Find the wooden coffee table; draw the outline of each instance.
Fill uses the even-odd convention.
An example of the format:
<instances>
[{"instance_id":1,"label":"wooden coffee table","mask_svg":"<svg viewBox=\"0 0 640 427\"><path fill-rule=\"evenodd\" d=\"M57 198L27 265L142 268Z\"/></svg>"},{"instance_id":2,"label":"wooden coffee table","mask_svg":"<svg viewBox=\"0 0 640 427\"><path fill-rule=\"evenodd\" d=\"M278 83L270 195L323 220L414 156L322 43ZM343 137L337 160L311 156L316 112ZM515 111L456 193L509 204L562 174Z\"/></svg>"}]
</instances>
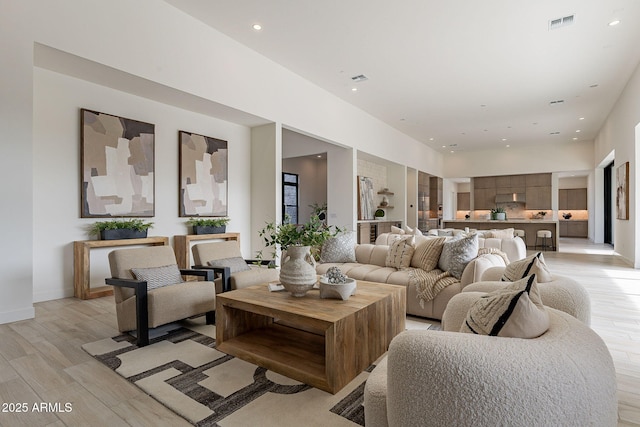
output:
<instances>
[{"instance_id":1,"label":"wooden coffee table","mask_svg":"<svg viewBox=\"0 0 640 427\"><path fill-rule=\"evenodd\" d=\"M405 330L406 302L406 287L358 281L356 294L346 301L331 299L320 299L318 290L313 290L300 298L292 297L287 291L269 292L266 283L216 295L216 345L218 350L315 387L335 394L386 352L391 341L397 334Z\"/></svg>"}]
</instances>

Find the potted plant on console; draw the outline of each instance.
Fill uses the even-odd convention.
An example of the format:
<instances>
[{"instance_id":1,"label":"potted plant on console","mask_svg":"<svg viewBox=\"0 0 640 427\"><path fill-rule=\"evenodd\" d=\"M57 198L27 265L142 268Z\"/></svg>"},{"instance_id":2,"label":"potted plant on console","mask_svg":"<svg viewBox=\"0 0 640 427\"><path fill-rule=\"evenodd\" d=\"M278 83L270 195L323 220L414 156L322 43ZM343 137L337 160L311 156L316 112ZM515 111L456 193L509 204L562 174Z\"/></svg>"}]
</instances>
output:
<instances>
[{"instance_id":1,"label":"potted plant on console","mask_svg":"<svg viewBox=\"0 0 640 427\"><path fill-rule=\"evenodd\" d=\"M114 240L123 239L146 238L147 236L148 229L153 226L153 222L146 222L141 219L113 219L115 220L99 221L93 224L89 230L89 234L94 234L100 237L101 240Z\"/></svg>"},{"instance_id":2,"label":"potted plant on console","mask_svg":"<svg viewBox=\"0 0 640 427\"><path fill-rule=\"evenodd\" d=\"M225 217L203 218L195 218L191 217L186 223L192 227L193 234L197 235L208 234L218 234L225 233L226 229L226 226L230 220L229 218Z\"/></svg>"},{"instance_id":3,"label":"potted plant on console","mask_svg":"<svg viewBox=\"0 0 640 427\"><path fill-rule=\"evenodd\" d=\"M313 286L317 280L314 255L312 253L316 254L327 239L334 237L343 230L341 228L324 224L317 215L312 215L309 222L301 225L289 223L289 217L285 215L285 220L280 225L273 222L267 223L263 229L259 231L259 235L263 240L265 247L279 248L287 253L283 257L280 273L280 281L284 288L296 297L303 297ZM258 251L258 259L262 258L262 251Z\"/></svg>"}]
</instances>

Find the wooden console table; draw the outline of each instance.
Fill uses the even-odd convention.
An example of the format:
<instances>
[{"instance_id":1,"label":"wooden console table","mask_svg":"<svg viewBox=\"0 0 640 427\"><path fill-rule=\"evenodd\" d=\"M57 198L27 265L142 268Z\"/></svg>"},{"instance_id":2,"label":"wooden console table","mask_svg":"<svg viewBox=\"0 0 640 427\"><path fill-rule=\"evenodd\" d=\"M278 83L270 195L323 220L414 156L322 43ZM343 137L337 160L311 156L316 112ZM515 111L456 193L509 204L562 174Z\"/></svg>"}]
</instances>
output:
<instances>
[{"instance_id":1,"label":"wooden console table","mask_svg":"<svg viewBox=\"0 0 640 427\"><path fill-rule=\"evenodd\" d=\"M74 296L81 299L89 299L112 295L113 291L112 286L100 286L92 289L90 285L90 249L96 248L141 245L161 246L169 244L168 237L146 237L148 238L109 240L98 240L74 241Z\"/></svg>"},{"instance_id":2,"label":"wooden console table","mask_svg":"<svg viewBox=\"0 0 640 427\"><path fill-rule=\"evenodd\" d=\"M190 244L192 241L207 240L236 240L240 245L240 233L234 232L228 233L211 234L193 235L174 235L174 248L177 261L179 268L183 269L187 269L191 268Z\"/></svg>"}]
</instances>

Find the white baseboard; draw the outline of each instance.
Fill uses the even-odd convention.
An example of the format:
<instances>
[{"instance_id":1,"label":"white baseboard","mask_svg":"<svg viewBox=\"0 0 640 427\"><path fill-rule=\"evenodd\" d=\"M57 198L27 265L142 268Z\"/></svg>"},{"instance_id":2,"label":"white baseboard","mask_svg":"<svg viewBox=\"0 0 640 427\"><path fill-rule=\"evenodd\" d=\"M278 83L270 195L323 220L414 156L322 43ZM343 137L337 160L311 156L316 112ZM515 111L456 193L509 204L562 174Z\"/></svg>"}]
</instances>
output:
<instances>
[{"instance_id":1,"label":"white baseboard","mask_svg":"<svg viewBox=\"0 0 640 427\"><path fill-rule=\"evenodd\" d=\"M19 310L8 311L4 312L0 312L0 324L4 324L28 319L31 319L35 317L35 311L32 305L31 307L27 307Z\"/></svg>"}]
</instances>

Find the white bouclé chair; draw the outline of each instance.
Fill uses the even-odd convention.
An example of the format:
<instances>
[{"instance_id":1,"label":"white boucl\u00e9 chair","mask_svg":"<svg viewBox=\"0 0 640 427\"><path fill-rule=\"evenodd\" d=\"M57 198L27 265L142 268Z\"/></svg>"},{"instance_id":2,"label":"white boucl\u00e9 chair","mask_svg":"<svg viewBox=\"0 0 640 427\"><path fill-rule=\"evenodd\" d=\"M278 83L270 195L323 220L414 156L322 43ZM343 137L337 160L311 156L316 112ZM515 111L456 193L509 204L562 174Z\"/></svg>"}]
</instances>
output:
<instances>
[{"instance_id":1,"label":"white boucl\u00e9 chair","mask_svg":"<svg viewBox=\"0 0 640 427\"><path fill-rule=\"evenodd\" d=\"M464 292L451 298L443 318L444 331L415 330L402 333L392 341L387 355L371 373L364 387L365 426L454 426L459 427L528 426L617 426L616 378L612 359L602 339L584 323L563 312L549 308L550 327L542 336L532 339L491 337L458 332L469 308L484 293Z\"/></svg>"}]
</instances>

